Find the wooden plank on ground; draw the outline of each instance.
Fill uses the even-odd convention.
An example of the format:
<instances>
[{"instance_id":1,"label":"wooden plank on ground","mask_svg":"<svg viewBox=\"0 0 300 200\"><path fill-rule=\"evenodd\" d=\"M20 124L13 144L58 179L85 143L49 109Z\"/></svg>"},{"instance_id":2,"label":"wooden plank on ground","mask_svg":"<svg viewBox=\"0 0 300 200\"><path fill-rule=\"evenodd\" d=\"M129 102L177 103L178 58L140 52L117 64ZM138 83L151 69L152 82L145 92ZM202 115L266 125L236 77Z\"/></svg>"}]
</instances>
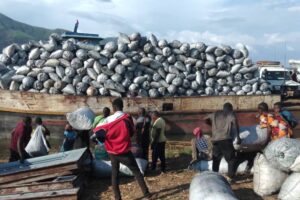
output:
<instances>
[{"instance_id":1,"label":"wooden plank on ground","mask_svg":"<svg viewBox=\"0 0 300 200\"><path fill-rule=\"evenodd\" d=\"M55 190L40 192L34 192L17 194L7 195L0 195L0 199L3 200L27 200L38 199L43 200L50 199L69 200L76 200L79 189L80 188L71 188L73 189Z\"/></svg>"},{"instance_id":2,"label":"wooden plank on ground","mask_svg":"<svg viewBox=\"0 0 300 200\"><path fill-rule=\"evenodd\" d=\"M17 186L31 183L45 180L53 178L60 176L69 175L73 174L72 173L71 171L64 171L66 172L57 173L53 173L46 175L40 176L29 178L24 179L17 181L13 181L13 182L0 185L0 189L5 186L10 187L15 187Z\"/></svg>"},{"instance_id":3,"label":"wooden plank on ground","mask_svg":"<svg viewBox=\"0 0 300 200\"><path fill-rule=\"evenodd\" d=\"M28 184L23 185L11 186L1 187L0 190L0 195L7 195L24 193L49 191L54 190L70 189L73 188L73 181L71 180L72 181L67 181L49 182L44 182Z\"/></svg>"},{"instance_id":4,"label":"wooden plank on ground","mask_svg":"<svg viewBox=\"0 0 300 200\"><path fill-rule=\"evenodd\" d=\"M86 148L81 148L83 149L78 149L70 151L57 153L55 154L48 155L35 158L27 159L21 164L19 161L0 164L0 177L5 175L12 174L20 173L25 171L29 171L43 168L47 168L59 165L77 163L83 155L89 154L86 151L90 151Z\"/></svg>"},{"instance_id":5,"label":"wooden plank on ground","mask_svg":"<svg viewBox=\"0 0 300 200\"><path fill-rule=\"evenodd\" d=\"M69 171L77 169L77 164L71 164L67 165L59 165L54 167L46 168L39 169L30 171L23 171L22 173L10 174L4 176L0 176L0 185L3 184L24 180L31 178L36 178L36 181L40 180L44 180L57 176L65 175L65 172L69 172Z\"/></svg>"}]
</instances>

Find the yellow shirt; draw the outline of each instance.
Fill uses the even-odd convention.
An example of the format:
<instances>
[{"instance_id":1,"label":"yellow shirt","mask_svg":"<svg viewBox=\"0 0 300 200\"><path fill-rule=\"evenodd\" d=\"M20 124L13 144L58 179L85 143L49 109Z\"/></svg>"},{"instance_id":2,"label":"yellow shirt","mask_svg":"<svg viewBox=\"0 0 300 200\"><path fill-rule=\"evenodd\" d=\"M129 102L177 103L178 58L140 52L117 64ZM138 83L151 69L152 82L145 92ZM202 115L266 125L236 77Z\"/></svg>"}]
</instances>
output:
<instances>
[{"instance_id":1,"label":"yellow shirt","mask_svg":"<svg viewBox=\"0 0 300 200\"><path fill-rule=\"evenodd\" d=\"M166 127L165 120L161 117L157 119L152 125L150 137L151 137L150 140L151 138L151 143L153 143L155 138L157 137L157 141L155 141L159 143L164 142L166 142L167 138L166 140L165 131L165 125ZM160 129L160 132L157 131ZM158 136L156 135L159 134Z\"/></svg>"}]
</instances>

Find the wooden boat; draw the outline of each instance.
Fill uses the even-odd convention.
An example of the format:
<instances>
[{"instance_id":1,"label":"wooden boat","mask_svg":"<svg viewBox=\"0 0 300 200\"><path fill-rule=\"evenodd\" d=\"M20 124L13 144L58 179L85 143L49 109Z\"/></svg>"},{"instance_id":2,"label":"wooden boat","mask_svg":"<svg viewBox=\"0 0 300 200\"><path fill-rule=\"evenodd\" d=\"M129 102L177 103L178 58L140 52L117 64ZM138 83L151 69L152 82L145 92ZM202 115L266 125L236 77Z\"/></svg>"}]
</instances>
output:
<instances>
[{"instance_id":1,"label":"wooden boat","mask_svg":"<svg viewBox=\"0 0 300 200\"><path fill-rule=\"evenodd\" d=\"M185 97L148 98L124 98L124 111L132 114L136 114L139 107L143 107L150 111L156 110L161 112L167 123L167 133L172 134L183 135L191 133L194 127L201 126L208 133L209 127L203 123L203 116L210 112L221 109L224 103L228 102L232 103L234 108L237 112L239 123L243 126L256 124L255 116L258 103L265 102L270 106L281 100L279 95L269 95L267 96L207 96ZM37 116L41 116L52 133L56 133L56 136L62 135L63 127L65 123L65 114L73 111L81 107L88 106L97 113L100 113L104 107L111 107L111 102L116 97L101 97L79 96L71 96L24 92L0 90L0 124L0 133L5 135L0 135L0 137L8 137L18 120L24 115Z\"/></svg>"}]
</instances>

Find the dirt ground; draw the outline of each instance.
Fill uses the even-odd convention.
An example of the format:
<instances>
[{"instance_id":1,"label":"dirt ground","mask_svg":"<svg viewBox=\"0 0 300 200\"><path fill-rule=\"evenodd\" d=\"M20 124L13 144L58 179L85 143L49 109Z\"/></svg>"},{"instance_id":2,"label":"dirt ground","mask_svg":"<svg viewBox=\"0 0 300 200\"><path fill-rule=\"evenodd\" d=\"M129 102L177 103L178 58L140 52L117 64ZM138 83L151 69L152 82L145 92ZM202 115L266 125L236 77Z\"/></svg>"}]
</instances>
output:
<instances>
[{"instance_id":1,"label":"dirt ground","mask_svg":"<svg viewBox=\"0 0 300 200\"><path fill-rule=\"evenodd\" d=\"M167 162L168 168L167 173L161 175L160 171L147 173L145 177L147 183L151 192L155 193L156 199L161 200L183 200L188 199L189 193L189 186L192 179L196 172L191 171L186 169L188 164L191 159L189 155L179 155L168 159ZM113 200L113 194L110 179L94 179L92 178L89 182L89 184L84 194L83 199L88 200ZM252 177L247 177L239 176L236 183L231 186L238 199L243 200L275 200L276 196L269 197L263 198L255 194L252 189L253 185L252 181ZM135 180L132 178L121 177L120 182L120 188L123 200L137 200L142 199L142 193L139 188Z\"/></svg>"}]
</instances>

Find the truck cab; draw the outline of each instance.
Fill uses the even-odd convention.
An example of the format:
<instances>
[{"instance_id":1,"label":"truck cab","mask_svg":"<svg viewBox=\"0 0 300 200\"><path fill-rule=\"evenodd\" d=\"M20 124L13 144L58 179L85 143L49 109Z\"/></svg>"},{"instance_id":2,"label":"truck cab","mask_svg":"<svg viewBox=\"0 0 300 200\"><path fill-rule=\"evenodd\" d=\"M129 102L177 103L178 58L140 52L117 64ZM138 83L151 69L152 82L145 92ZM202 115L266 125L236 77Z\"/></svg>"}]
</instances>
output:
<instances>
[{"instance_id":1,"label":"truck cab","mask_svg":"<svg viewBox=\"0 0 300 200\"><path fill-rule=\"evenodd\" d=\"M291 79L291 75L292 71L293 70L284 68L284 66L280 64L280 62L266 62L259 61L261 62L257 62L257 64L259 68L259 77L264 80L268 82L270 89L273 94L280 94L284 97L299 97L300 95L300 83L296 82Z\"/></svg>"}]
</instances>

